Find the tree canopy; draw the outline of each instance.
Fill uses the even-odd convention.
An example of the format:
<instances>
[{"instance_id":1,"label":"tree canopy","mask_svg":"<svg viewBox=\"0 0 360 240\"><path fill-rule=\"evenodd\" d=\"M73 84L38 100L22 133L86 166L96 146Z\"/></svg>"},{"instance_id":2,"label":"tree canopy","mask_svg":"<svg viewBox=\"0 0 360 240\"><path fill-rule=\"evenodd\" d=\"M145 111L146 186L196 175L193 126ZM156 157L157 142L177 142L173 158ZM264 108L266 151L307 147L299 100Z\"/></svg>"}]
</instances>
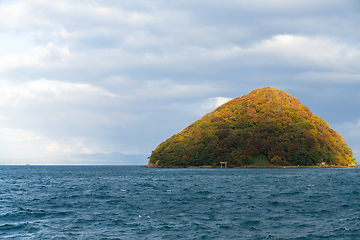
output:
<instances>
[{"instance_id":1,"label":"tree canopy","mask_svg":"<svg viewBox=\"0 0 360 240\"><path fill-rule=\"evenodd\" d=\"M224 104L187 127L182 131L163 142L154 150L149 158L149 166L170 167L202 166L209 165L214 167L219 166L221 161L227 161L229 167L234 167L250 165L279 165L283 166L298 165L304 166L323 165L349 166L356 164L352 151L338 133L330 128L326 121L316 116L305 106L301 104L299 100L281 90L267 87L257 89L246 95L234 99Z\"/></svg>"}]
</instances>

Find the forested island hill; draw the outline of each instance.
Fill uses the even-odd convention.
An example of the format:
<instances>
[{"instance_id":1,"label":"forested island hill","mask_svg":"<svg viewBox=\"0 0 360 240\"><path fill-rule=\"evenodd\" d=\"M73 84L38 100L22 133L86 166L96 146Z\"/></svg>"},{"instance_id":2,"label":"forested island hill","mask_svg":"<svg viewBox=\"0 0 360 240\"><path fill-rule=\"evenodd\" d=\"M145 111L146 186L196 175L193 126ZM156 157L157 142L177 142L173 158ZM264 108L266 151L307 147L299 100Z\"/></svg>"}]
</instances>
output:
<instances>
[{"instance_id":1,"label":"forested island hill","mask_svg":"<svg viewBox=\"0 0 360 240\"><path fill-rule=\"evenodd\" d=\"M221 162L227 162L228 167L259 166L354 166L356 162L351 149L338 133L330 127L326 121L316 116L296 98L281 90L267 87L257 89L246 95L233 99L207 114L187 127L182 131L163 142L154 150L149 158L148 167L189 167L204 166L219 167Z\"/></svg>"}]
</instances>

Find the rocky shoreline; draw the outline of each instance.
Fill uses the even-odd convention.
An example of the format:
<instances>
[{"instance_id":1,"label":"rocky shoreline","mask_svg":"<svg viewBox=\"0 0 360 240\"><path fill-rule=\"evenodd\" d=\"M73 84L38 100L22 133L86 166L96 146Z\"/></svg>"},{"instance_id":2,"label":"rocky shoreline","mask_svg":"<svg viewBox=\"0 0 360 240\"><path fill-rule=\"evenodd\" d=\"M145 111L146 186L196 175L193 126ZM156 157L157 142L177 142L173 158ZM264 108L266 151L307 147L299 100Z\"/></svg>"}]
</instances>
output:
<instances>
[{"instance_id":1,"label":"rocky shoreline","mask_svg":"<svg viewBox=\"0 0 360 240\"><path fill-rule=\"evenodd\" d=\"M353 166L250 166L232 167L228 168L231 169L250 169L248 168L255 169L290 169L309 168L355 168L360 167L359 165L355 165ZM172 166L168 167L164 166L151 166L147 165L145 166L141 166L144 168L179 168L202 169L219 169L222 167L204 166L184 166L186 167L180 166Z\"/></svg>"}]
</instances>

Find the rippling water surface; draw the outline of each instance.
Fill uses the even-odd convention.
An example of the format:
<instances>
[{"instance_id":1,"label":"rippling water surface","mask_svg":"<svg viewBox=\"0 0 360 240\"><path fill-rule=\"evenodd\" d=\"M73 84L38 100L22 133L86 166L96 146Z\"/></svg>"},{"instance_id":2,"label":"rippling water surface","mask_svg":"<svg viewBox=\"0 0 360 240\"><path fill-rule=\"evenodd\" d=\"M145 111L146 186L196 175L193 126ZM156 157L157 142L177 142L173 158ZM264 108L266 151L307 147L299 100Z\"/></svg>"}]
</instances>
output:
<instances>
[{"instance_id":1,"label":"rippling water surface","mask_svg":"<svg viewBox=\"0 0 360 240\"><path fill-rule=\"evenodd\" d=\"M194 239L360 239L360 203L359 196L360 168L342 169L151 169L134 166L0 166L0 238L5 239Z\"/></svg>"}]
</instances>

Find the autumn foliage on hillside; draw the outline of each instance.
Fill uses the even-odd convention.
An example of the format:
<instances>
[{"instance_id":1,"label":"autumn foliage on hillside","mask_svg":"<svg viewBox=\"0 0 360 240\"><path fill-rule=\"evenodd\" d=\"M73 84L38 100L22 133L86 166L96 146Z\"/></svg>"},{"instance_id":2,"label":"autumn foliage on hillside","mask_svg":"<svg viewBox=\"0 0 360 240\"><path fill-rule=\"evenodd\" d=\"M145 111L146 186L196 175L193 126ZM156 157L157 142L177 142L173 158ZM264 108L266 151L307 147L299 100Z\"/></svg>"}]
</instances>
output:
<instances>
[{"instance_id":1,"label":"autumn foliage on hillside","mask_svg":"<svg viewBox=\"0 0 360 240\"><path fill-rule=\"evenodd\" d=\"M169 167L176 166L180 167L209 165L215 167L220 165L220 161L226 161L230 167L252 165L260 158L265 159L269 165L299 165L303 166L322 165L328 165L347 166L356 164L351 150L337 132L331 129L324 120L312 114L312 112L297 99L281 90L267 87L255 90L245 96L236 98L224 104L192 124L179 133L166 140L155 149L150 157L149 166L156 166Z\"/></svg>"}]
</instances>

